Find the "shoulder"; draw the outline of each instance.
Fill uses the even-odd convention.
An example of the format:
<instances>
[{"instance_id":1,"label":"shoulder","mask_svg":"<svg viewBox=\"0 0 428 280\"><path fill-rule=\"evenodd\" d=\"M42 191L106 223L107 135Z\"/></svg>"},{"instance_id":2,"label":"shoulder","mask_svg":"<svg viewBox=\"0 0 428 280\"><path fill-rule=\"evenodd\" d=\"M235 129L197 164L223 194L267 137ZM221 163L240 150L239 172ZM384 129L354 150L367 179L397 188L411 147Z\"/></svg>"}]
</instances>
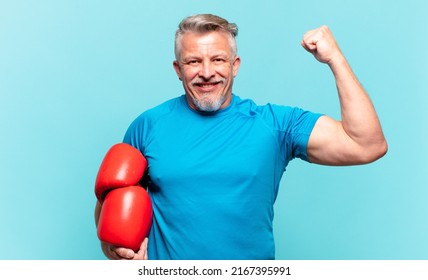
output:
<instances>
[{"instance_id":1,"label":"shoulder","mask_svg":"<svg viewBox=\"0 0 428 280\"><path fill-rule=\"evenodd\" d=\"M132 125L130 126L144 123L148 125L152 125L159 120L173 112L176 108L180 106L180 104L182 96L180 96L168 100L154 107L148 109L141 113L135 118L131 124Z\"/></svg>"},{"instance_id":2,"label":"shoulder","mask_svg":"<svg viewBox=\"0 0 428 280\"><path fill-rule=\"evenodd\" d=\"M287 123L292 123L297 121L303 118L317 118L318 114L305 110L299 107L295 107L291 106L268 103L261 105L250 99L242 99L237 96L237 107L240 113L246 115L260 118L270 126L276 127L281 126Z\"/></svg>"},{"instance_id":3,"label":"shoulder","mask_svg":"<svg viewBox=\"0 0 428 280\"><path fill-rule=\"evenodd\" d=\"M137 118L158 118L168 114L172 112L176 108L180 105L182 97L184 96L180 96L168 100L158 105L147 110L140 114L141 115Z\"/></svg>"},{"instance_id":4,"label":"shoulder","mask_svg":"<svg viewBox=\"0 0 428 280\"><path fill-rule=\"evenodd\" d=\"M178 96L180 97L173 98L162 103L143 112L134 119L130 124L127 129L124 137L124 141L138 147L140 140L147 137L148 133L152 128L156 126L156 124L167 116L171 115L171 112L175 111L175 109L180 107L181 100L184 96Z\"/></svg>"}]
</instances>

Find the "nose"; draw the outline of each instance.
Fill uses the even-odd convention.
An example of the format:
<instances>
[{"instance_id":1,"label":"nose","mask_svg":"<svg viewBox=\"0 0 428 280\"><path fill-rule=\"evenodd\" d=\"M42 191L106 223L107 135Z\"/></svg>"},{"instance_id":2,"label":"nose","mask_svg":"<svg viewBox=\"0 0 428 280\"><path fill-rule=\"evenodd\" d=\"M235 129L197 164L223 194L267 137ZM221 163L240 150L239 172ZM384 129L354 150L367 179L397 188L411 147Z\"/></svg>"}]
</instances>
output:
<instances>
[{"instance_id":1,"label":"nose","mask_svg":"<svg viewBox=\"0 0 428 280\"><path fill-rule=\"evenodd\" d=\"M214 76L215 76L215 69L213 64L209 61L203 61L205 62L201 63L199 74L199 76L207 80L208 80Z\"/></svg>"}]
</instances>

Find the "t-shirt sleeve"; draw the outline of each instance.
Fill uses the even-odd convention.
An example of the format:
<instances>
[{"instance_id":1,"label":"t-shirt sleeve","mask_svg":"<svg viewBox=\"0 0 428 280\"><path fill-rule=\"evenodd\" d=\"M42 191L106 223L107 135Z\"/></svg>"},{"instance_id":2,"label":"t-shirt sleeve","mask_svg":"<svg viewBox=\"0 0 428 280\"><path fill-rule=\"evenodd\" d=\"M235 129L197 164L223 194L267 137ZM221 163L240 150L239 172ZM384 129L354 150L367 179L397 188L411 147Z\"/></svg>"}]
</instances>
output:
<instances>
[{"instance_id":1,"label":"t-shirt sleeve","mask_svg":"<svg viewBox=\"0 0 428 280\"><path fill-rule=\"evenodd\" d=\"M124 136L123 138L123 142L129 144L133 146L139 150L144 154L143 137L144 139L144 130L147 126L145 119L143 114L138 117L131 123L126 131Z\"/></svg>"},{"instance_id":2,"label":"t-shirt sleeve","mask_svg":"<svg viewBox=\"0 0 428 280\"><path fill-rule=\"evenodd\" d=\"M274 132L278 140L280 151L284 160L287 162L295 158L299 158L306 161L309 161L307 154L307 147L310 135L317 121L322 114L312 112L296 107L273 105L269 104L266 108L271 116L271 123Z\"/></svg>"},{"instance_id":3,"label":"t-shirt sleeve","mask_svg":"<svg viewBox=\"0 0 428 280\"><path fill-rule=\"evenodd\" d=\"M307 147L310 135L315 125L321 114L311 112L296 108L293 111L293 119L292 119L290 132L284 136L290 139L288 140L291 144L291 154L292 158L299 158L306 161L309 161L307 153Z\"/></svg>"}]
</instances>

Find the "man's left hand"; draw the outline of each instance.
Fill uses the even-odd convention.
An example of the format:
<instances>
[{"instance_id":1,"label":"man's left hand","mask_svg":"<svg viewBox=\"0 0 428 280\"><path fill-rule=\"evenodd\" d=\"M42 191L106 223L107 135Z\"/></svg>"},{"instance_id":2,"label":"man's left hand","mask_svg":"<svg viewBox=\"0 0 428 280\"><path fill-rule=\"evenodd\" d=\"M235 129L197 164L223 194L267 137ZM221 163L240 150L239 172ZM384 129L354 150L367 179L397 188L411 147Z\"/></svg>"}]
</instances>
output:
<instances>
[{"instance_id":1,"label":"man's left hand","mask_svg":"<svg viewBox=\"0 0 428 280\"><path fill-rule=\"evenodd\" d=\"M313 54L315 58L319 61L330 65L338 58L343 56L339 47L330 29L326 26L322 26L316 29L308 31L303 37L301 44L307 51Z\"/></svg>"}]
</instances>

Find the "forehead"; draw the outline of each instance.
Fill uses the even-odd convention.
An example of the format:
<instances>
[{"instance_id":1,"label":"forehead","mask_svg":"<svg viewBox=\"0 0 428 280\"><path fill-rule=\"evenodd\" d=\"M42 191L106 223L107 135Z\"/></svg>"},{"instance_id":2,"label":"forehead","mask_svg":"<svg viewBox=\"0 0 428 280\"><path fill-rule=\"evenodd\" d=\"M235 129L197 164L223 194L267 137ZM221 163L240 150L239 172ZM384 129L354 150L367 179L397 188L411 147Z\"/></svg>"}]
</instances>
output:
<instances>
[{"instance_id":1,"label":"forehead","mask_svg":"<svg viewBox=\"0 0 428 280\"><path fill-rule=\"evenodd\" d=\"M213 31L205 33L196 33L188 32L182 35L181 44L181 50L183 54L190 52L201 52L208 51L212 52L214 51L230 53L231 51L230 38L228 34L224 32L218 31Z\"/></svg>"}]
</instances>

